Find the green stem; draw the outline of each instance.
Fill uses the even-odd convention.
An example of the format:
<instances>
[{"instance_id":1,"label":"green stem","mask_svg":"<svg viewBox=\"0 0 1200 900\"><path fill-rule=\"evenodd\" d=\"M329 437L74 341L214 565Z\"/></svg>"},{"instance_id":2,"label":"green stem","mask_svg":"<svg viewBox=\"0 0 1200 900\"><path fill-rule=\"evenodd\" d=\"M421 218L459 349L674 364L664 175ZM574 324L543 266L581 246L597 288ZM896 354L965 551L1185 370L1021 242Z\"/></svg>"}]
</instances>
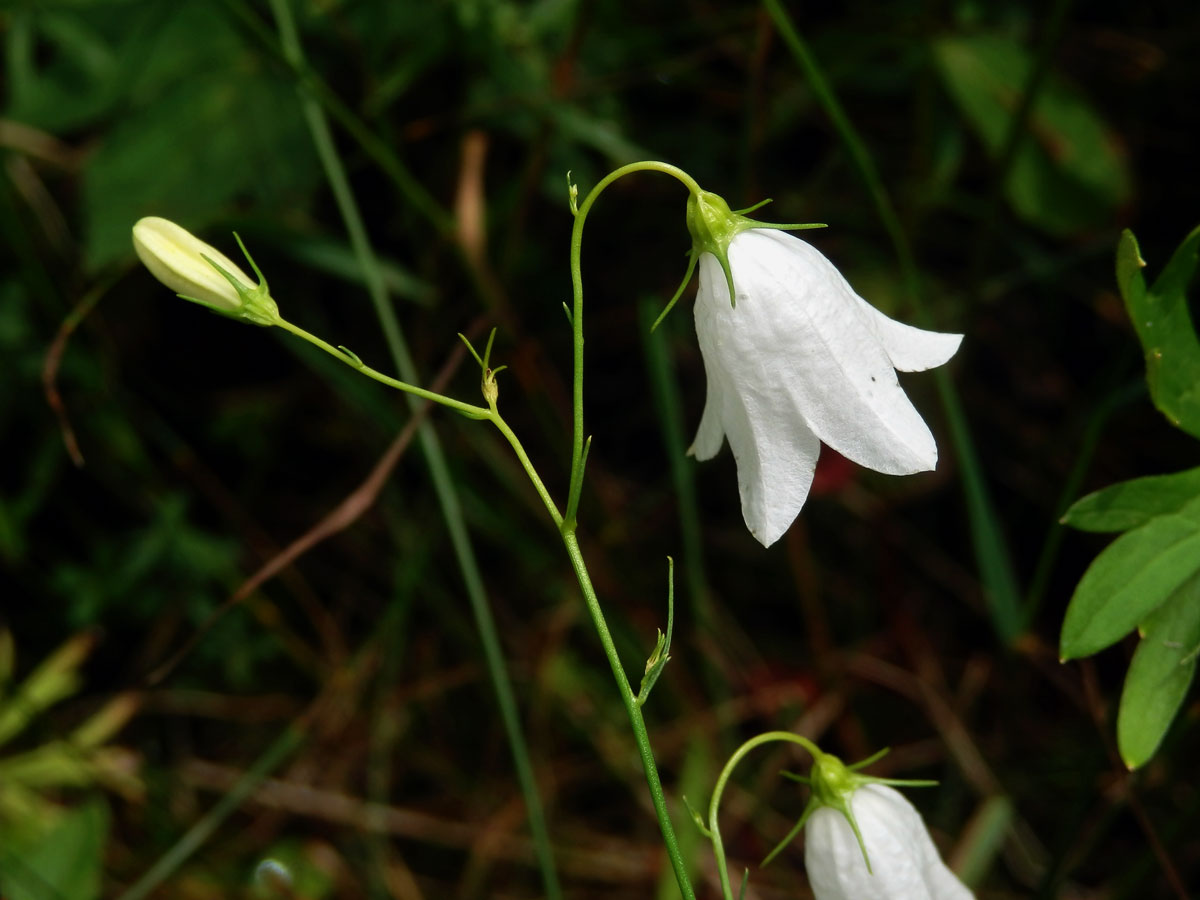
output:
<instances>
[{"instance_id":1,"label":"green stem","mask_svg":"<svg viewBox=\"0 0 1200 900\"><path fill-rule=\"evenodd\" d=\"M370 378L408 394L442 405L475 419L491 418L488 409L463 402L388 376L364 364L356 357L297 326L281 318L276 325L316 346Z\"/></svg>"},{"instance_id":2,"label":"green stem","mask_svg":"<svg viewBox=\"0 0 1200 900\"><path fill-rule=\"evenodd\" d=\"M678 167L660 161L641 161L622 166L605 176L588 194L576 211L571 241L570 258L573 291L572 322L574 355L573 366L573 435L570 484L565 516L559 522L560 532L594 626L610 666L629 719L664 842L680 891L685 900L694 900L695 896L669 813L642 712L621 663L589 575L576 535L577 511L581 492L586 451L584 435L583 397L584 351L583 322L583 294L581 260L583 229L588 213L603 190L618 179L634 172L655 171L675 177L693 193L701 192L698 183Z\"/></svg>"},{"instance_id":3,"label":"green stem","mask_svg":"<svg viewBox=\"0 0 1200 900\"><path fill-rule=\"evenodd\" d=\"M120 896L117 900L142 900L147 897L203 845L229 816L256 790L258 786L294 752L300 747L307 737L307 730L302 726L292 723L254 764L212 808L199 820L134 884Z\"/></svg>"},{"instance_id":4,"label":"green stem","mask_svg":"<svg viewBox=\"0 0 1200 900\"><path fill-rule=\"evenodd\" d=\"M627 711L668 854L682 894L686 900L694 900L694 895L669 814L641 709L622 666L592 583L573 526L568 526L517 436L500 414L493 399L489 409L470 406L396 380L369 369L332 345L285 322L280 324L361 372L388 386L429 399L492 422L509 443L560 533L602 646L612 669L619 693Z\"/></svg>"},{"instance_id":5,"label":"green stem","mask_svg":"<svg viewBox=\"0 0 1200 900\"><path fill-rule=\"evenodd\" d=\"M526 473L546 508L556 527L561 529L563 522L563 517L553 500L516 435L500 415L494 404L490 412L489 418L506 439L514 451L520 464Z\"/></svg>"},{"instance_id":6,"label":"green stem","mask_svg":"<svg viewBox=\"0 0 1200 900\"><path fill-rule=\"evenodd\" d=\"M584 447L583 386L584 357L583 318L583 293L581 263L583 228L590 209L604 189L618 179L633 172L654 171L673 176L687 187L691 193L699 193L701 189L694 179L678 167L659 161L639 161L622 166L605 176L589 193L576 212L571 241L570 262L573 290L572 324L574 352L573 375L573 435L570 485L565 517L567 526L573 527L576 517L583 477Z\"/></svg>"},{"instance_id":7,"label":"green stem","mask_svg":"<svg viewBox=\"0 0 1200 900\"><path fill-rule=\"evenodd\" d=\"M534 773L498 635L452 478L434 428L426 421L418 428L418 437L462 575L505 731L525 805L530 831L547 899L556 900L562 896L552 849ZM301 84L299 88L302 107L315 147L338 206L396 368L407 385L391 385L408 392L411 408L417 409L422 397L413 393L412 386L419 378L397 319L363 221L320 104ZM304 56L288 0L270 0L284 57L294 67L304 66ZM432 394L425 398L444 403L447 398Z\"/></svg>"},{"instance_id":8,"label":"green stem","mask_svg":"<svg viewBox=\"0 0 1200 900\"><path fill-rule=\"evenodd\" d=\"M803 747L816 759L824 755L813 741L790 732L772 731L755 736L744 743L733 753L718 777L709 806L708 825L710 839L713 845L721 886L725 900L733 900L733 896L722 839L720 833L718 816L720 799L734 768L750 751L766 743L780 741L795 743Z\"/></svg>"},{"instance_id":9,"label":"green stem","mask_svg":"<svg viewBox=\"0 0 1200 900\"><path fill-rule=\"evenodd\" d=\"M281 37L277 39L245 0L224 0L225 5L242 23L269 53L290 69L299 86L332 116L391 180L410 207L418 211L440 234L447 235L453 231L454 219L423 186L418 178L411 173L389 143L377 134L347 105L294 48L298 46L290 19L280 25ZM284 24L291 30L284 34Z\"/></svg>"},{"instance_id":10,"label":"green stem","mask_svg":"<svg viewBox=\"0 0 1200 900\"><path fill-rule=\"evenodd\" d=\"M564 525L562 532L563 541L600 641L611 668L622 701L626 709L666 849L681 893L685 900L694 900L695 894L688 875L686 863L680 850L668 809L643 716L620 660L588 572L574 528Z\"/></svg>"},{"instance_id":11,"label":"green stem","mask_svg":"<svg viewBox=\"0 0 1200 900\"><path fill-rule=\"evenodd\" d=\"M985 589L992 624L1002 642L1009 647L1023 627L1020 595L1016 575L973 441L960 398L944 368L938 368L933 373L959 463L977 563ZM834 94L815 58L795 28L779 0L763 0L764 6L809 82L814 94L833 124L876 207L877 214L891 241L898 260L905 288L920 323L927 324L920 276L908 238L868 150Z\"/></svg>"}]
</instances>

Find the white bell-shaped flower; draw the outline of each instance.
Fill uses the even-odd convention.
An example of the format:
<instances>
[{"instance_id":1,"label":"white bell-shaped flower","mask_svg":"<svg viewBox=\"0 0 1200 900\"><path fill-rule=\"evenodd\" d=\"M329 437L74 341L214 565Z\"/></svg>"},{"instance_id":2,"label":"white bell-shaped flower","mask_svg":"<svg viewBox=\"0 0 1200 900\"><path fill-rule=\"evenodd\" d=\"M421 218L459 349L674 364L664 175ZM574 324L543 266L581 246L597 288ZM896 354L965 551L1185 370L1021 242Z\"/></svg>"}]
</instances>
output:
<instances>
[{"instance_id":1,"label":"white bell-shaped flower","mask_svg":"<svg viewBox=\"0 0 1200 900\"><path fill-rule=\"evenodd\" d=\"M265 279L247 254L247 258L258 277L257 283L243 272L232 260L176 223L160 217L144 217L133 226L132 235L135 252L154 277L181 297L205 306L220 314L265 326L278 324L278 309L268 290Z\"/></svg>"},{"instance_id":2,"label":"white bell-shaped flower","mask_svg":"<svg viewBox=\"0 0 1200 900\"><path fill-rule=\"evenodd\" d=\"M845 813L831 806L821 806L811 814L805 827L805 864L809 882L816 900L971 900L973 895L943 863L918 811L897 791L885 785L869 783L856 787L847 802L858 827L861 843Z\"/></svg>"},{"instance_id":3,"label":"white bell-shaped flower","mask_svg":"<svg viewBox=\"0 0 1200 900\"><path fill-rule=\"evenodd\" d=\"M808 496L822 441L855 463L883 473L900 475L935 469L938 451L930 431L898 383L896 371L922 371L945 363L957 351L963 336L921 330L891 320L858 296L829 260L809 244L775 227L765 227L732 212L717 195L702 193L690 199L688 222L699 258L700 278L694 319L707 377L707 401L691 451L700 461L714 457L727 437L736 460L743 516L752 534L766 547L775 542L791 524Z\"/></svg>"}]
</instances>

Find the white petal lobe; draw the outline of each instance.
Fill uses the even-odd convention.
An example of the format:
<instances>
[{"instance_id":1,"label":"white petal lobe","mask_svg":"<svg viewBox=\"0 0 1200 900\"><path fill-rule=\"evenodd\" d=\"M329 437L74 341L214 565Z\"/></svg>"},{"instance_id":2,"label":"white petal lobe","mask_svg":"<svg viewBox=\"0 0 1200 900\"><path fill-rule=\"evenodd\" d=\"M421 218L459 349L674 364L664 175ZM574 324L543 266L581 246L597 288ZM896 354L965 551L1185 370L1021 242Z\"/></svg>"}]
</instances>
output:
<instances>
[{"instance_id":1,"label":"white petal lobe","mask_svg":"<svg viewBox=\"0 0 1200 900\"><path fill-rule=\"evenodd\" d=\"M706 252L700 259L700 285L695 310L697 333L706 368L708 398L692 451L701 460L716 454L726 436L737 458L744 517L756 538L768 545L785 531L807 497L821 441L853 461L880 472L899 475L934 469L938 453L932 434L898 383L895 370L918 370L942 364L957 350L962 337L913 328L885 317L859 297L826 258L807 243L781 231L757 228L737 233L727 250L737 296L736 306L730 303L724 274L716 258Z\"/></svg>"},{"instance_id":2,"label":"white petal lobe","mask_svg":"<svg viewBox=\"0 0 1200 900\"><path fill-rule=\"evenodd\" d=\"M849 822L839 811L826 807L817 810L810 819L805 832L805 865L816 900L971 900L973 895L942 862L919 814L902 795L887 786L870 784L857 789L849 800L872 865L869 872Z\"/></svg>"},{"instance_id":3,"label":"white petal lobe","mask_svg":"<svg viewBox=\"0 0 1200 900\"><path fill-rule=\"evenodd\" d=\"M896 321L880 312L856 294L853 295L859 307L866 315L895 368L900 371L910 372L923 371L942 365L955 355L961 344L963 335L929 331L913 327Z\"/></svg>"}]
</instances>

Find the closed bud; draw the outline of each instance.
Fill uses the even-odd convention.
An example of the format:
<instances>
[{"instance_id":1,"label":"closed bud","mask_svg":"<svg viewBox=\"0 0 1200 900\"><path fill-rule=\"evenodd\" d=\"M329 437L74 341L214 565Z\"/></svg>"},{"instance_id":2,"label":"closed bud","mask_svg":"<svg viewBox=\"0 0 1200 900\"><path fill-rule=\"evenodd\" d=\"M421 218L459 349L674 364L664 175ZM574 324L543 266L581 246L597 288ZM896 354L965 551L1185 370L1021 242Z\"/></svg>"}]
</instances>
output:
<instances>
[{"instance_id":1,"label":"closed bud","mask_svg":"<svg viewBox=\"0 0 1200 900\"><path fill-rule=\"evenodd\" d=\"M258 277L256 281L245 274L233 261L174 222L158 217L146 217L138 221L133 228L133 244L138 257L156 279L183 298L201 304L223 315L264 326L276 325L279 320L278 308L269 294L265 279L247 253L247 258Z\"/></svg>"}]
</instances>

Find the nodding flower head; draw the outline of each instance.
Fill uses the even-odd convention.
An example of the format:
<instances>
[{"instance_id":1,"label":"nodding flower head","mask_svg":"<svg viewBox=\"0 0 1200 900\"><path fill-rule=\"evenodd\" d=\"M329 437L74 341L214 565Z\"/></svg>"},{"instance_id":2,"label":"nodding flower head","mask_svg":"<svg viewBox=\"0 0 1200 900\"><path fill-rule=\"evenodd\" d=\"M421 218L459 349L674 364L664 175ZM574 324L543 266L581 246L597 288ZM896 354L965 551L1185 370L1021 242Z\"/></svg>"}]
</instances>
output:
<instances>
[{"instance_id":1,"label":"nodding flower head","mask_svg":"<svg viewBox=\"0 0 1200 900\"><path fill-rule=\"evenodd\" d=\"M850 769L833 756L821 755L812 771L813 802L817 805L805 824L805 862L808 878L816 900L969 900L974 896L943 863L919 813L898 791Z\"/></svg>"},{"instance_id":2,"label":"nodding flower head","mask_svg":"<svg viewBox=\"0 0 1200 900\"><path fill-rule=\"evenodd\" d=\"M822 441L857 464L883 473L899 475L931 470L937 465L937 448L931 432L897 381L896 371L919 371L942 365L956 353L963 336L922 330L891 320L858 296L829 260L806 242L776 226L765 226L732 211L715 195L702 194L690 200L688 222L701 269L694 318L706 372L707 400L691 451L700 461L714 457L727 437L737 462L742 511L749 530L766 547L785 533L807 499Z\"/></svg>"}]
</instances>

